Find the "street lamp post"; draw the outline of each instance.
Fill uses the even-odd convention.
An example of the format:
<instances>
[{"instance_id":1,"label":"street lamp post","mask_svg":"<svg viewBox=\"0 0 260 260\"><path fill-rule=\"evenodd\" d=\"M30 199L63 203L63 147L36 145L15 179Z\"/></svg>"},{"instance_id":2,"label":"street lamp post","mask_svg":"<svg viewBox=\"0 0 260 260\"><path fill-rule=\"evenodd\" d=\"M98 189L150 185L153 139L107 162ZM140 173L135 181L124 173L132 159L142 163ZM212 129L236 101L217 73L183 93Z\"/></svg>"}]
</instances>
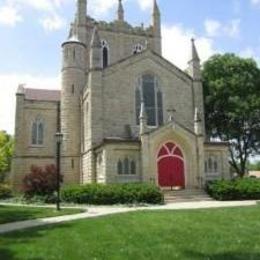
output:
<instances>
[{"instance_id":1,"label":"street lamp post","mask_svg":"<svg viewBox=\"0 0 260 260\"><path fill-rule=\"evenodd\" d=\"M57 194L56 207L57 211L60 211L60 182L61 178L60 173L60 163L61 151L61 147L63 136L63 134L59 132L58 131L55 135L56 141L56 159L57 177Z\"/></svg>"}]
</instances>

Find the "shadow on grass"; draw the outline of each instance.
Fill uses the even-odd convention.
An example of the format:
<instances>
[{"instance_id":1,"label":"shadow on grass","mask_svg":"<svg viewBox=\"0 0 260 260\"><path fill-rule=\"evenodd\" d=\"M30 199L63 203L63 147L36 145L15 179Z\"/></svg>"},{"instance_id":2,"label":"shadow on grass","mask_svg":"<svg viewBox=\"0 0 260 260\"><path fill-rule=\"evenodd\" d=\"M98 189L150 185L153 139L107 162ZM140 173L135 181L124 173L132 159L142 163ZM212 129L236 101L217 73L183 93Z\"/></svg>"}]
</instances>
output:
<instances>
[{"instance_id":1,"label":"shadow on grass","mask_svg":"<svg viewBox=\"0 0 260 260\"><path fill-rule=\"evenodd\" d=\"M68 212L60 211L62 212L57 212L55 208L38 208L34 207L8 206L0 206L0 224L4 224L23 221L30 220L34 220L40 218L53 217L65 215L69 215L73 212L66 211ZM74 214L80 213L80 211L78 212L73 213Z\"/></svg>"},{"instance_id":2,"label":"shadow on grass","mask_svg":"<svg viewBox=\"0 0 260 260\"><path fill-rule=\"evenodd\" d=\"M249 253L245 252L224 252L208 254L194 251L187 251L184 253L185 259L200 259L219 260L259 260L260 258L260 253L252 252Z\"/></svg>"},{"instance_id":3,"label":"shadow on grass","mask_svg":"<svg viewBox=\"0 0 260 260\"><path fill-rule=\"evenodd\" d=\"M27 208L23 208L21 207L15 211L14 208L7 206L0 206L0 224L4 224L13 222L17 222L31 219L35 219L35 210L33 211Z\"/></svg>"},{"instance_id":4,"label":"shadow on grass","mask_svg":"<svg viewBox=\"0 0 260 260\"><path fill-rule=\"evenodd\" d=\"M27 244L29 246L36 240L46 235L43 231L51 231L51 230L55 231L70 227L72 225L69 223L65 223L67 224L62 223L64 224L56 225L51 225L51 224L46 226L38 227L22 230L0 235L0 260L46 260L47 256L43 257L21 257L21 255L18 247L17 246L21 247L26 248Z\"/></svg>"}]
</instances>

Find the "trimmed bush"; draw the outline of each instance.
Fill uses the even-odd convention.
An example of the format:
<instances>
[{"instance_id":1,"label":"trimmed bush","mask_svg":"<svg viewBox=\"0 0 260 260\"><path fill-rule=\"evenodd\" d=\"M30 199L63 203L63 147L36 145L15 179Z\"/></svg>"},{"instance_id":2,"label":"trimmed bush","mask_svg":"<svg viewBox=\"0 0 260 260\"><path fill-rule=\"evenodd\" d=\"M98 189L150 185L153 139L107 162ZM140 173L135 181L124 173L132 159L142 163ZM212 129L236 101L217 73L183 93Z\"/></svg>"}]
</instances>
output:
<instances>
[{"instance_id":1,"label":"trimmed bush","mask_svg":"<svg viewBox=\"0 0 260 260\"><path fill-rule=\"evenodd\" d=\"M46 196L53 195L57 188L57 171L55 165L47 165L43 168L34 165L32 166L31 167L31 173L26 176L23 180L23 189L26 198L30 198L36 196ZM61 176L60 182L62 182L62 178Z\"/></svg>"},{"instance_id":2,"label":"trimmed bush","mask_svg":"<svg viewBox=\"0 0 260 260\"><path fill-rule=\"evenodd\" d=\"M2 184L0 184L0 199L6 199L12 197L12 191L10 187L6 185Z\"/></svg>"},{"instance_id":3,"label":"trimmed bush","mask_svg":"<svg viewBox=\"0 0 260 260\"><path fill-rule=\"evenodd\" d=\"M62 201L66 202L82 204L106 205L121 204L147 203L150 204L159 204L163 203L164 197L159 188L153 185L147 184L109 184L105 185L101 184L88 184L83 186L77 185L64 187L61 192Z\"/></svg>"},{"instance_id":4,"label":"trimmed bush","mask_svg":"<svg viewBox=\"0 0 260 260\"><path fill-rule=\"evenodd\" d=\"M212 182L207 185L207 191L210 196L217 200L259 200L260 198L260 180L258 179L246 178L242 179L228 180L221 180Z\"/></svg>"}]
</instances>

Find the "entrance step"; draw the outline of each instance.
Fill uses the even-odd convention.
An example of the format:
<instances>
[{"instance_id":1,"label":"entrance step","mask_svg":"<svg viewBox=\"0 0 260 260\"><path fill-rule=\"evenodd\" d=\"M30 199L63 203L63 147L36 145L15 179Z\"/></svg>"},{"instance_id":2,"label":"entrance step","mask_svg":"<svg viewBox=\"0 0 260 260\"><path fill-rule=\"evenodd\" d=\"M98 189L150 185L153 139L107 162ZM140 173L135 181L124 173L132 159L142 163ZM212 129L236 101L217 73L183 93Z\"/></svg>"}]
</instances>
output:
<instances>
[{"instance_id":1,"label":"entrance step","mask_svg":"<svg viewBox=\"0 0 260 260\"><path fill-rule=\"evenodd\" d=\"M212 201L213 199L209 197L209 196L205 191L198 189L176 190L165 189L161 190L163 191L165 202L166 204L170 203L183 202L208 201Z\"/></svg>"}]
</instances>

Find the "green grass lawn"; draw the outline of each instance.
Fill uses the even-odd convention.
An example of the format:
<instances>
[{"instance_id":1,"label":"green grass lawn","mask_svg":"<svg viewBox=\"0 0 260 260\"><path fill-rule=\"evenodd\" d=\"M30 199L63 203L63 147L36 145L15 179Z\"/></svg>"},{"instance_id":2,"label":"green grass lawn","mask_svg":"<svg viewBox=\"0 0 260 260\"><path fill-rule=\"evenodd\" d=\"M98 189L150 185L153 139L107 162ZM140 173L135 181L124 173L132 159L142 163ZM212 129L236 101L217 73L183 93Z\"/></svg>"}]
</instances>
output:
<instances>
[{"instance_id":1,"label":"green grass lawn","mask_svg":"<svg viewBox=\"0 0 260 260\"><path fill-rule=\"evenodd\" d=\"M153 211L128 213L78 221L60 225L17 232L0 236L0 259L39 260L52 259L59 260L95 260L122 260L161 259L165 260L178 259L186 259L239 260L245 260L260 259L260 206L255 207L220 209L177 211Z\"/></svg>"},{"instance_id":2,"label":"green grass lawn","mask_svg":"<svg viewBox=\"0 0 260 260\"><path fill-rule=\"evenodd\" d=\"M52 217L56 216L74 214L82 212L82 210L78 209L63 209L59 212L55 210L57 209L51 208L41 208L27 207L5 206L1 206L0 204L0 224L3 224L18 221L48 217ZM0 254L0 258L1 260L1 256Z\"/></svg>"}]
</instances>

